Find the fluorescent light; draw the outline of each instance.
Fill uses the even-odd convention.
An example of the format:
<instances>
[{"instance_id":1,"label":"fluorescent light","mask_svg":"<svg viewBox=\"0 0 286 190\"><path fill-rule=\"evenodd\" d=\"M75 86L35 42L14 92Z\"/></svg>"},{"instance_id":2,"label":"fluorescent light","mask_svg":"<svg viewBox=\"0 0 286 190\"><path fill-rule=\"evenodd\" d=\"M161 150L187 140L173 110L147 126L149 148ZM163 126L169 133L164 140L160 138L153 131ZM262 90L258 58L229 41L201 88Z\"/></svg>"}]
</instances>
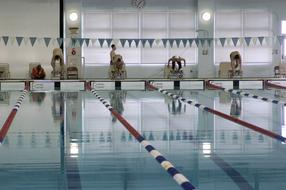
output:
<instances>
[{"instance_id":1,"label":"fluorescent light","mask_svg":"<svg viewBox=\"0 0 286 190\"><path fill-rule=\"evenodd\" d=\"M74 12L71 12L69 15L69 19L74 22L78 20L78 13Z\"/></svg>"},{"instance_id":2,"label":"fluorescent light","mask_svg":"<svg viewBox=\"0 0 286 190\"><path fill-rule=\"evenodd\" d=\"M204 21L209 21L211 18L211 13L208 11L204 11L201 16Z\"/></svg>"}]
</instances>

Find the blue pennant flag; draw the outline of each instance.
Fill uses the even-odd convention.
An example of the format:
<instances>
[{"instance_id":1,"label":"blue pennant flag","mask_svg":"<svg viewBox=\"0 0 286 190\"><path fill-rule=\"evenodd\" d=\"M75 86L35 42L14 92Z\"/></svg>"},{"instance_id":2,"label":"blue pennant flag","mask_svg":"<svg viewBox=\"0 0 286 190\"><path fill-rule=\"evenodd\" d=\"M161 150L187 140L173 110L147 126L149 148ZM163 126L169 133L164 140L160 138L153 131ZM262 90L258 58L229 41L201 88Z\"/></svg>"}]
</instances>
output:
<instances>
[{"instance_id":1,"label":"blue pennant flag","mask_svg":"<svg viewBox=\"0 0 286 190\"><path fill-rule=\"evenodd\" d=\"M81 47L82 47L85 40L82 38L77 39L79 40L80 46Z\"/></svg>"},{"instance_id":2,"label":"blue pennant flag","mask_svg":"<svg viewBox=\"0 0 286 190\"><path fill-rule=\"evenodd\" d=\"M85 38L84 40L86 44L87 48L89 46L90 40L89 38Z\"/></svg>"},{"instance_id":3,"label":"blue pennant flag","mask_svg":"<svg viewBox=\"0 0 286 190\"><path fill-rule=\"evenodd\" d=\"M226 39L227 38L219 38L220 42L222 46L223 47L224 47Z\"/></svg>"},{"instance_id":4,"label":"blue pennant flag","mask_svg":"<svg viewBox=\"0 0 286 190\"><path fill-rule=\"evenodd\" d=\"M237 37L233 37L235 38L231 38L234 45L236 48L239 38Z\"/></svg>"},{"instance_id":5,"label":"blue pennant flag","mask_svg":"<svg viewBox=\"0 0 286 190\"><path fill-rule=\"evenodd\" d=\"M138 39L134 39L134 40L136 47L138 47L140 40Z\"/></svg>"},{"instance_id":6,"label":"blue pennant flag","mask_svg":"<svg viewBox=\"0 0 286 190\"><path fill-rule=\"evenodd\" d=\"M250 37L245 37L244 39L247 45L248 46L249 46L252 38Z\"/></svg>"},{"instance_id":7,"label":"blue pennant flag","mask_svg":"<svg viewBox=\"0 0 286 190\"><path fill-rule=\"evenodd\" d=\"M194 40L195 39L188 39L190 47L191 47Z\"/></svg>"},{"instance_id":8,"label":"blue pennant flag","mask_svg":"<svg viewBox=\"0 0 286 190\"><path fill-rule=\"evenodd\" d=\"M51 38L45 37L44 40L46 47L48 47L51 40Z\"/></svg>"},{"instance_id":9,"label":"blue pennant flag","mask_svg":"<svg viewBox=\"0 0 286 190\"><path fill-rule=\"evenodd\" d=\"M152 47L155 40L156 39L147 39L147 40L150 45L150 47Z\"/></svg>"},{"instance_id":10,"label":"blue pennant flag","mask_svg":"<svg viewBox=\"0 0 286 190\"><path fill-rule=\"evenodd\" d=\"M200 38L199 40L201 44L201 46L204 46L206 39L204 38Z\"/></svg>"},{"instance_id":11,"label":"blue pennant flag","mask_svg":"<svg viewBox=\"0 0 286 190\"><path fill-rule=\"evenodd\" d=\"M177 47L179 47L181 40L182 39L175 39L175 43L177 44Z\"/></svg>"},{"instance_id":12,"label":"blue pennant flag","mask_svg":"<svg viewBox=\"0 0 286 190\"><path fill-rule=\"evenodd\" d=\"M199 46L199 39L197 37L195 40L194 38L195 43L197 46L198 48Z\"/></svg>"},{"instance_id":13,"label":"blue pennant flag","mask_svg":"<svg viewBox=\"0 0 286 190\"><path fill-rule=\"evenodd\" d=\"M125 39L120 39L120 44L121 42L122 47L124 47L127 40Z\"/></svg>"},{"instance_id":14,"label":"blue pennant flag","mask_svg":"<svg viewBox=\"0 0 286 190\"><path fill-rule=\"evenodd\" d=\"M173 48L175 40L176 39L169 39L169 41L171 48Z\"/></svg>"},{"instance_id":15,"label":"blue pennant flag","mask_svg":"<svg viewBox=\"0 0 286 190\"><path fill-rule=\"evenodd\" d=\"M77 39L78 38L71 38L72 47L74 47L76 45Z\"/></svg>"},{"instance_id":16,"label":"blue pennant flag","mask_svg":"<svg viewBox=\"0 0 286 190\"><path fill-rule=\"evenodd\" d=\"M260 43L261 46L263 43L264 37L258 37L258 39Z\"/></svg>"},{"instance_id":17,"label":"blue pennant flag","mask_svg":"<svg viewBox=\"0 0 286 190\"><path fill-rule=\"evenodd\" d=\"M106 38L108 39L105 39L109 48L111 45L112 39L110 38Z\"/></svg>"},{"instance_id":18,"label":"blue pennant flag","mask_svg":"<svg viewBox=\"0 0 286 190\"><path fill-rule=\"evenodd\" d=\"M147 39L141 39L141 41L144 48L146 45Z\"/></svg>"},{"instance_id":19,"label":"blue pennant flag","mask_svg":"<svg viewBox=\"0 0 286 190\"><path fill-rule=\"evenodd\" d=\"M101 47L102 47L105 40L106 39L98 39L100 46Z\"/></svg>"},{"instance_id":20,"label":"blue pennant flag","mask_svg":"<svg viewBox=\"0 0 286 190\"><path fill-rule=\"evenodd\" d=\"M133 40L133 39L127 39L127 41L129 45L130 48Z\"/></svg>"},{"instance_id":21,"label":"blue pennant flag","mask_svg":"<svg viewBox=\"0 0 286 190\"><path fill-rule=\"evenodd\" d=\"M16 37L16 40L18 44L18 46L20 46L22 42L23 38L24 37Z\"/></svg>"},{"instance_id":22,"label":"blue pennant flag","mask_svg":"<svg viewBox=\"0 0 286 190\"><path fill-rule=\"evenodd\" d=\"M62 46L63 42L63 38L57 38L57 42L59 46Z\"/></svg>"},{"instance_id":23,"label":"blue pennant flag","mask_svg":"<svg viewBox=\"0 0 286 190\"><path fill-rule=\"evenodd\" d=\"M35 43L37 38L35 37L29 37L30 41L30 42L32 46L33 47Z\"/></svg>"},{"instance_id":24,"label":"blue pennant flag","mask_svg":"<svg viewBox=\"0 0 286 190\"><path fill-rule=\"evenodd\" d=\"M185 48L188 40L186 39L185 39L182 39L183 45ZM191 45L190 44L190 46L191 46Z\"/></svg>"},{"instance_id":25,"label":"blue pennant flag","mask_svg":"<svg viewBox=\"0 0 286 190\"><path fill-rule=\"evenodd\" d=\"M166 49L167 46L167 42L170 40L166 39L162 39L163 44Z\"/></svg>"},{"instance_id":26,"label":"blue pennant flag","mask_svg":"<svg viewBox=\"0 0 286 190\"><path fill-rule=\"evenodd\" d=\"M284 36L277 36L278 42L279 40L280 45L282 45L284 40Z\"/></svg>"},{"instance_id":27,"label":"blue pennant flag","mask_svg":"<svg viewBox=\"0 0 286 190\"><path fill-rule=\"evenodd\" d=\"M36 37L30 37L29 40L30 38L30 42L33 48L33 46L34 46L37 39Z\"/></svg>"},{"instance_id":28,"label":"blue pennant flag","mask_svg":"<svg viewBox=\"0 0 286 190\"><path fill-rule=\"evenodd\" d=\"M212 38L207 38L208 47L209 45L210 47L213 40Z\"/></svg>"},{"instance_id":29,"label":"blue pennant flag","mask_svg":"<svg viewBox=\"0 0 286 190\"><path fill-rule=\"evenodd\" d=\"M8 36L3 36L2 38L4 42L5 45L7 46L7 45L9 38Z\"/></svg>"}]
</instances>

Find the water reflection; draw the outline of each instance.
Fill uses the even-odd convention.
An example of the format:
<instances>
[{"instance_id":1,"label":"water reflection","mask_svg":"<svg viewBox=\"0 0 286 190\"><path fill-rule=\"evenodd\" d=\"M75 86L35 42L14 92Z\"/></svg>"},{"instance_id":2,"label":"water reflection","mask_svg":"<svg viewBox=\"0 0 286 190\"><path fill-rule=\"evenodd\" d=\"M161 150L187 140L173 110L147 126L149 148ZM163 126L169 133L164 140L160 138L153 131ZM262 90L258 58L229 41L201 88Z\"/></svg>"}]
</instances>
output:
<instances>
[{"instance_id":1,"label":"water reflection","mask_svg":"<svg viewBox=\"0 0 286 190\"><path fill-rule=\"evenodd\" d=\"M10 96L10 92L0 92L0 104L7 104L8 105L9 104Z\"/></svg>"},{"instance_id":2,"label":"water reflection","mask_svg":"<svg viewBox=\"0 0 286 190\"><path fill-rule=\"evenodd\" d=\"M127 91L126 93L126 91L116 90L115 91L111 91L109 94L111 106L120 114L122 114L124 112L124 108L123 104L126 100ZM112 114L112 122L115 123L117 121L116 116L115 118Z\"/></svg>"},{"instance_id":3,"label":"water reflection","mask_svg":"<svg viewBox=\"0 0 286 190\"><path fill-rule=\"evenodd\" d=\"M168 106L168 110L170 114L174 115L178 115L182 114L186 112L186 105L187 104L183 103L177 99L172 98L168 96L166 96L165 99L165 101ZM173 94L175 94L179 96L183 96L183 91L174 91Z\"/></svg>"},{"instance_id":4,"label":"water reflection","mask_svg":"<svg viewBox=\"0 0 286 190\"><path fill-rule=\"evenodd\" d=\"M241 99L241 97L240 96L235 94L231 94L231 102L230 115L236 117L240 117L242 108Z\"/></svg>"},{"instance_id":5,"label":"water reflection","mask_svg":"<svg viewBox=\"0 0 286 190\"><path fill-rule=\"evenodd\" d=\"M34 92L30 94L30 102L36 103L40 105L42 104L45 99L46 95L46 93L44 92Z\"/></svg>"}]
</instances>

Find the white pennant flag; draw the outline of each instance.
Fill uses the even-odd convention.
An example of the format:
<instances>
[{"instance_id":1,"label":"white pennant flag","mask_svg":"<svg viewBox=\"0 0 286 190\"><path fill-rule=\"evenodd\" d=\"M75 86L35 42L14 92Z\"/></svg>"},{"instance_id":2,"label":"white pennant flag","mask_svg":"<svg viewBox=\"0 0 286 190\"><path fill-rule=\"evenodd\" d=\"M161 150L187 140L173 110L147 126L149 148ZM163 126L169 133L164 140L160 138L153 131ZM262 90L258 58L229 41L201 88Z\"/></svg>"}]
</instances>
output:
<instances>
[{"instance_id":1,"label":"white pennant flag","mask_svg":"<svg viewBox=\"0 0 286 190\"><path fill-rule=\"evenodd\" d=\"M231 46L232 42L231 38L226 38L226 44L227 46Z\"/></svg>"},{"instance_id":2,"label":"white pennant flag","mask_svg":"<svg viewBox=\"0 0 286 190\"><path fill-rule=\"evenodd\" d=\"M257 37L253 37L253 43L255 47L257 44L258 38Z\"/></svg>"},{"instance_id":3,"label":"white pennant flag","mask_svg":"<svg viewBox=\"0 0 286 190\"><path fill-rule=\"evenodd\" d=\"M27 37L25 37L24 36L23 41L25 45L26 46L29 42L29 38Z\"/></svg>"},{"instance_id":4,"label":"white pennant flag","mask_svg":"<svg viewBox=\"0 0 286 190\"><path fill-rule=\"evenodd\" d=\"M16 37L10 37L10 41L11 45L14 45L15 41L16 41Z\"/></svg>"}]
</instances>

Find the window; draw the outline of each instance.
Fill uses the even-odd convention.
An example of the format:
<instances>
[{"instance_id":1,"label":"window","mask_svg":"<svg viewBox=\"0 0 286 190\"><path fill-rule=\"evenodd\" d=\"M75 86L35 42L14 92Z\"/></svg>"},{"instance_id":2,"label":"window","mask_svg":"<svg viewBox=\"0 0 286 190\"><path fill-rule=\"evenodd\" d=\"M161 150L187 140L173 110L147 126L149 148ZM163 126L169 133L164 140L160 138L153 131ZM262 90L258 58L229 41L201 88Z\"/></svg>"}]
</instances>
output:
<instances>
[{"instance_id":1,"label":"window","mask_svg":"<svg viewBox=\"0 0 286 190\"><path fill-rule=\"evenodd\" d=\"M258 36L267 37L272 36L272 15L270 12L263 10L216 10L215 35L216 38L221 38L225 37L229 38L234 37L260 37ZM229 56L230 52L235 50L240 52L242 56L242 60L244 65L257 65L270 64L272 61L272 49L269 45L263 44L261 47L258 41L255 46L252 41L249 46L245 44L238 43L236 47L233 44L229 45L226 44L223 48L220 44L215 46L215 64L225 61L229 61Z\"/></svg>"},{"instance_id":2,"label":"window","mask_svg":"<svg viewBox=\"0 0 286 190\"><path fill-rule=\"evenodd\" d=\"M193 38L196 36L196 32L195 12L192 10L163 10L153 11L115 10L94 10L90 11L86 10L83 14L83 37L94 39L100 38L121 39L149 39L178 38ZM178 44L178 46L170 47L171 46L164 47L163 43L158 43L158 41L154 41L153 48L140 46L136 48L133 42L131 47L128 47L126 43L123 49L120 44L117 47L117 52L123 56L126 64L165 64L171 56L178 55L185 58L188 64L197 64L197 47L183 47L182 43ZM95 45L83 48L83 53L86 59L86 65L105 64L110 62L109 57L110 47L105 43L101 48L98 43Z\"/></svg>"}]
</instances>

